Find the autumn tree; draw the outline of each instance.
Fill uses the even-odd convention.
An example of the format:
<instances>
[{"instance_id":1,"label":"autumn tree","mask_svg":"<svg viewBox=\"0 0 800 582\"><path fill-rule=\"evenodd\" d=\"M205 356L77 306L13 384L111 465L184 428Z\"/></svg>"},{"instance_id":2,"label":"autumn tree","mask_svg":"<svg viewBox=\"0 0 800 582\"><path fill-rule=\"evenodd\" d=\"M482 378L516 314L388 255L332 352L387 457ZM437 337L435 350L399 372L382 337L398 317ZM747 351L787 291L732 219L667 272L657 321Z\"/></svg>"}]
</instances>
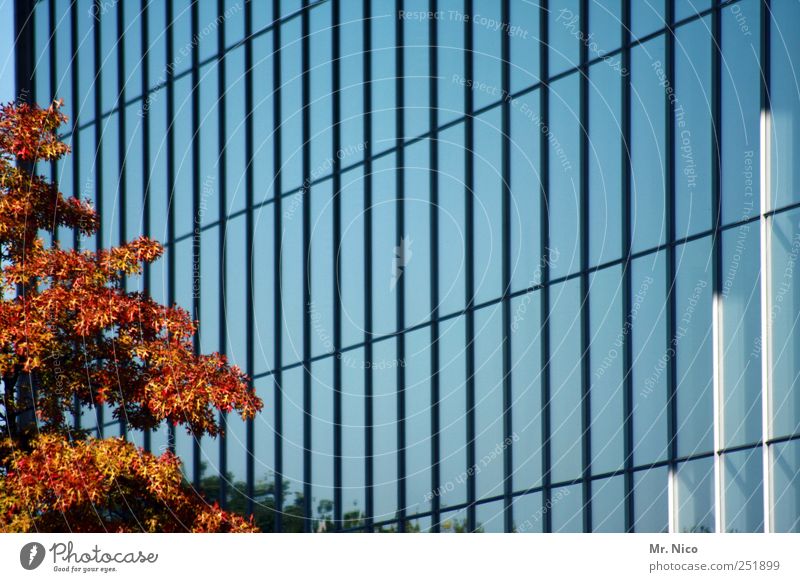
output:
<instances>
[{"instance_id":1,"label":"autumn tree","mask_svg":"<svg viewBox=\"0 0 800 582\"><path fill-rule=\"evenodd\" d=\"M121 439L98 440L69 426L69 415L74 406L91 407L103 405L130 428L149 432L165 422L182 427L195 436L221 434L218 412L238 413L247 420L263 407L244 374L219 354L197 355L192 347L196 324L181 307L160 305L142 293L125 291L124 279L142 273L143 265L154 261L164 252L162 246L144 236L115 248L92 251L61 248L57 242L46 244L41 235L64 226L85 237L97 232L98 216L88 202L62 195L54 183L32 172L36 162L56 161L70 152L56 132L66 120L58 102L45 109L26 104L8 104L0 107L0 292L0 375L3 387L0 420L0 531L258 531L252 520L224 511L202 498L185 484L179 459L169 452L157 457Z\"/></svg>"}]
</instances>

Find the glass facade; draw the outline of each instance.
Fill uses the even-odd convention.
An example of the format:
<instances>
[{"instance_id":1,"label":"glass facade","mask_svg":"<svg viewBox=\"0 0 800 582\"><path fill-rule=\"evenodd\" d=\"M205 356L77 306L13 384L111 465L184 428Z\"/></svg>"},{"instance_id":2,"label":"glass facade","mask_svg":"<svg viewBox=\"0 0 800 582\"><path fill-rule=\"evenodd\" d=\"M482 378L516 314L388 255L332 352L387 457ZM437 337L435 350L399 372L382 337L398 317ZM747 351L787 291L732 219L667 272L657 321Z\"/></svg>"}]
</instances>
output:
<instances>
[{"instance_id":1,"label":"glass facade","mask_svg":"<svg viewBox=\"0 0 800 582\"><path fill-rule=\"evenodd\" d=\"M73 156L37 170L58 180L63 192L92 200L102 215L101 230L89 240L58 232L58 243L96 249L145 234L166 244L165 257L125 285L187 309L201 322L197 350L222 352L249 374L266 407L251 423L224 416L225 438L198 440L167 427L150 434L134 433L99 409L76 414L75 422L104 436L122 435L155 452L172 448L183 458L187 480L231 510L252 513L265 531L704 532L800 531L800 286L794 277L800 239L800 95L796 78L800 41L787 27L800 20L800 3L793 0L684 1L582 0L253 0L42 0L30 4L35 57L30 79L37 103L65 98Z\"/></svg>"}]
</instances>

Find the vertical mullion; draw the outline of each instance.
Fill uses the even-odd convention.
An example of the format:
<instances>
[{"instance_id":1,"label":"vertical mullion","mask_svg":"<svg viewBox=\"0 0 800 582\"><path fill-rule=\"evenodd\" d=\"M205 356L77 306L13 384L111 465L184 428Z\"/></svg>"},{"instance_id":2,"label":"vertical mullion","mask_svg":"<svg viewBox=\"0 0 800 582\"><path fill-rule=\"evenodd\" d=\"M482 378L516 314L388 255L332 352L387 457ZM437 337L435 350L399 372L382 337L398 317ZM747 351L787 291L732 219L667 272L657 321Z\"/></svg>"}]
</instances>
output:
<instances>
[{"instance_id":1,"label":"vertical mullion","mask_svg":"<svg viewBox=\"0 0 800 582\"><path fill-rule=\"evenodd\" d=\"M274 529L278 532L282 531L283 485L283 463L282 430L283 421L282 406L282 299L281 278L282 208L281 193L281 108L281 27L278 22L273 31L273 123L274 127L273 138L274 195L273 199L274 221L274 304L274 375L275 389L274 396L275 440L275 468L274 491L275 502ZM280 14L280 0L272 0L272 12L277 22Z\"/></svg>"},{"instance_id":2,"label":"vertical mullion","mask_svg":"<svg viewBox=\"0 0 800 582\"><path fill-rule=\"evenodd\" d=\"M631 333L632 321L631 310L632 306L631 239L631 152L630 148L631 134L631 84L629 75L621 75L622 91L622 174L621 179L623 191L622 218L622 238L624 263L623 282L623 335L624 347L623 351L624 405L624 444L625 528L627 532L634 532L633 460L633 411L632 348ZM622 0L622 68L627 71L631 70L630 28L631 24L631 0Z\"/></svg>"},{"instance_id":3,"label":"vertical mullion","mask_svg":"<svg viewBox=\"0 0 800 582\"><path fill-rule=\"evenodd\" d=\"M149 0L140 0L141 30L141 74L143 97L141 114L142 134L143 138L142 149L142 156L143 210L143 235L149 238L151 234L150 209L150 142L149 89L149 36L148 13ZM143 267L143 293L145 297L150 297L152 271L150 263L145 263ZM152 429L145 429L143 437L144 450L151 451ZM102 426L102 408L98 408L98 426ZM199 467L199 461L195 454L195 467ZM199 480L194 480L196 486Z\"/></svg>"},{"instance_id":4,"label":"vertical mullion","mask_svg":"<svg viewBox=\"0 0 800 582\"><path fill-rule=\"evenodd\" d=\"M474 97L471 89L465 86L464 97L465 119L465 234L465 282L466 316L465 326L466 342L466 377L467 497L467 531L471 532L476 529L476 477L475 473L476 459L475 440L476 436L475 419L475 349L474 345L475 325L474 305L475 301L474 266L474 168L473 159L474 137ZM473 0L465 0L464 20L465 32L465 79L472 79L474 72L473 62L474 58L473 51L474 39L472 26Z\"/></svg>"},{"instance_id":5,"label":"vertical mullion","mask_svg":"<svg viewBox=\"0 0 800 582\"><path fill-rule=\"evenodd\" d=\"M395 75L396 159L396 241L397 248L402 248L405 228L404 179L405 166L404 161L404 56L403 19L398 17L395 21L395 30L396 44L395 57L396 71ZM406 502L406 436L405 367L400 365L396 367L397 377L397 467L398 481L397 485L398 531L405 532ZM397 282L396 308L397 330L405 329L405 279L400 277ZM396 346L398 362L405 362L405 333L398 333ZM395 12L400 15L403 10L403 0L395 0Z\"/></svg>"},{"instance_id":6,"label":"vertical mullion","mask_svg":"<svg viewBox=\"0 0 800 582\"><path fill-rule=\"evenodd\" d=\"M437 20L432 17L429 21L429 88L430 172L429 176L430 202L430 274L431 284L430 293L431 317L431 491L439 491L440 479L440 379L439 375L440 361L439 334L439 237L438 146L438 47ZM431 532L440 532L440 495L434 495L431 500ZM437 0L431 0L431 12L437 13Z\"/></svg>"},{"instance_id":7,"label":"vertical mullion","mask_svg":"<svg viewBox=\"0 0 800 582\"><path fill-rule=\"evenodd\" d=\"M363 127L365 148L363 177L364 183L364 250L365 288L364 292L365 350L365 446L366 532L372 531L374 520L374 457L373 434L373 377L371 364L373 355L372 268L372 119L371 111L372 103L371 66L371 2L365 2L363 8L364 12L363 31L363 73L364 77L363 92L364 123Z\"/></svg>"},{"instance_id":8,"label":"vertical mullion","mask_svg":"<svg viewBox=\"0 0 800 582\"><path fill-rule=\"evenodd\" d=\"M510 135L511 131L510 114L510 35L503 31L501 46L501 91L504 99L501 108L502 142L501 148L502 180L502 241L501 266L503 291L502 302L503 337L502 353L503 365L503 475L504 531L511 532L513 527L512 506L512 418L511 407L512 397L511 374L512 367L511 354L511 312L510 308L511 268L511 205L510 178L511 174ZM504 1L501 11L501 22L510 23L510 4Z\"/></svg>"},{"instance_id":9,"label":"vertical mullion","mask_svg":"<svg viewBox=\"0 0 800 582\"><path fill-rule=\"evenodd\" d=\"M332 290L334 299L333 328L334 357L333 364L334 405L333 415L334 429L334 525L338 532L342 527L342 406L341 317L341 259L339 255L341 240L341 162L337 153L341 150L340 51L340 0L332 0L332 45L331 50L332 72L332 136L333 156L332 180L333 230L332 259L334 267L334 285Z\"/></svg>"},{"instance_id":10,"label":"vertical mullion","mask_svg":"<svg viewBox=\"0 0 800 582\"><path fill-rule=\"evenodd\" d=\"M545 533L552 531L552 515L548 508L552 505L551 470L550 376L550 326L549 322L550 276L549 260L542 260L541 318L542 408L542 497L543 529ZM541 178L540 191L540 245L543 259L548 259L549 239L548 191L549 187L549 144L546 132L540 132L540 174ZM549 78L548 55L548 21L549 13L548 0L542 0L540 7L540 43L539 47L540 69L540 77L544 80L540 88L540 115L542 127L549 127Z\"/></svg>"},{"instance_id":11,"label":"vertical mullion","mask_svg":"<svg viewBox=\"0 0 800 582\"><path fill-rule=\"evenodd\" d=\"M764 523L764 532L768 533L773 530L774 520L772 478L770 467L771 459L771 447L768 443L771 431L771 377L772 342L770 320L771 286L771 249L769 232L770 220L765 214L770 209L771 187L770 173L771 155L771 141L770 64L770 23L771 17L770 0L762 0L760 7L760 53L759 57L761 70L760 91L760 213L760 249L761 333L764 349L761 356L762 374L762 464Z\"/></svg>"},{"instance_id":12,"label":"vertical mullion","mask_svg":"<svg viewBox=\"0 0 800 582\"><path fill-rule=\"evenodd\" d=\"M303 204L302 211L303 231L303 303L304 307L303 314L303 429L303 468L304 514L303 529L306 533L311 531L312 462L311 451L312 442L311 409L311 323L310 319L311 291L311 282L310 237L311 221L310 178L311 174L310 157L310 45L309 37L310 31L310 17L308 7L308 0L303 0L304 9L301 16L302 60L302 146Z\"/></svg>"},{"instance_id":13,"label":"vertical mullion","mask_svg":"<svg viewBox=\"0 0 800 582\"><path fill-rule=\"evenodd\" d=\"M591 461L591 411L590 322L589 281L589 144L589 109L588 105L589 93L588 44L580 43L580 66L580 149L580 252L581 274L580 280L581 304L581 376L582 474L583 532L592 532ZM581 30L584 38L589 38L589 7L588 0L581 0L580 9Z\"/></svg>"},{"instance_id":14,"label":"vertical mullion","mask_svg":"<svg viewBox=\"0 0 800 582\"><path fill-rule=\"evenodd\" d=\"M247 259L246 278L247 309L246 324L246 365L249 387L253 389L252 377L254 373L255 359L254 347L255 338L254 287L254 218L253 214L254 194L254 170L253 165L254 139L253 116L253 80L252 76L253 62L252 31L252 0L245 0L244 11L245 43L244 47L245 71L245 152L246 168L245 172L246 200L246 255ZM247 420L246 434L246 514L252 515L254 511L255 477L254 457L255 449L254 419Z\"/></svg>"},{"instance_id":15,"label":"vertical mullion","mask_svg":"<svg viewBox=\"0 0 800 582\"><path fill-rule=\"evenodd\" d=\"M118 154L119 172L118 181L119 203L119 244L125 244L127 237L127 156L125 102L125 53L124 49L125 39L125 24L123 3L119 2L116 7L117 41L117 81L118 91L116 108L118 112ZM120 435L127 440L127 421L126 414L122 413L120 417L119 425ZM121 289L126 290L127 278L122 274L120 283Z\"/></svg>"},{"instance_id":16,"label":"vertical mullion","mask_svg":"<svg viewBox=\"0 0 800 582\"><path fill-rule=\"evenodd\" d=\"M220 229L219 234L218 264L220 265L220 284L219 299L220 305L218 326L219 342L218 346L220 353L225 354L227 350L227 312L225 302L227 296L227 270L228 262L226 258L227 236L227 142L228 138L227 131L226 93L227 89L226 70L226 57L227 53L222 50L226 45L225 27L223 22L217 29L220 54L218 69L218 135L220 183L219 210ZM219 435L219 503L224 506L228 497L227 458L227 439L225 433ZM219 412L219 424L223 429L227 429L227 413ZM225 13L224 0L218 0L218 18L223 18ZM193 52L198 50L195 45Z\"/></svg>"},{"instance_id":17,"label":"vertical mullion","mask_svg":"<svg viewBox=\"0 0 800 582\"><path fill-rule=\"evenodd\" d=\"M667 304L666 333L667 345L677 349L676 294L676 250L675 246L676 228L675 205L675 102L674 98L675 64L674 0L666 0L665 65L666 82L674 91L664 91L665 123L665 142L666 164L665 177L667 240L666 252L667 288ZM666 371L667 381L668 468L668 531L673 532L677 531L676 459L678 454L677 441L677 355L668 358Z\"/></svg>"},{"instance_id":18,"label":"vertical mullion","mask_svg":"<svg viewBox=\"0 0 800 582\"><path fill-rule=\"evenodd\" d=\"M167 305L174 305L176 297L175 290L176 279L175 274L175 232L174 191L175 187L174 140L174 67L174 29L173 6L171 2L166 2L166 46L168 66L167 65L166 94L167 124L166 141L167 190L168 196L167 223L167 242L169 250L167 254ZM175 453L175 428L172 424L168 424L168 447L171 452Z\"/></svg>"},{"instance_id":19,"label":"vertical mullion","mask_svg":"<svg viewBox=\"0 0 800 582\"><path fill-rule=\"evenodd\" d=\"M714 292L712 302L713 335L712 337L713 371L714 473L714 486L715 528L718 533L723 531L724 508L723 471L721 454L723 430L722 399L723 395L722 380L722 306L720 301L722 293L721 202L721 162L720 158L722 133L721 116L721 56L720 49L721 13L718 6L715 6L711 16L712 20L712 127L713 133L711 159L712 201L714 234L712 239L713 251L713 266L712 283Z\"/></svg>"}]
</instances>

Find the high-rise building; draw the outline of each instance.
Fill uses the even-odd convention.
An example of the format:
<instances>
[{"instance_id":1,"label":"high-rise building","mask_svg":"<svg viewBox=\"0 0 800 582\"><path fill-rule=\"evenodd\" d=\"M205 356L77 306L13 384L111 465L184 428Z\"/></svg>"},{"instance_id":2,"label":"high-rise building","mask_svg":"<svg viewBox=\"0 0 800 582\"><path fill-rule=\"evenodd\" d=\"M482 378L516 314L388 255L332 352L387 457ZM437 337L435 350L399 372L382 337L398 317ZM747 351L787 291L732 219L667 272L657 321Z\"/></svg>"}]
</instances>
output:
<instances>
[{"instance_id":1,"label":"high-rise building","mask_svg":"<svg viewBox=\"0 0 800 582\"><path fill-rule=\"evenodd\" d=\"M800 3L793 0L508 0L75 0L16 1L18 94L41 104L63 97L74 155L38 171L57 179L65 193L92 199L103 217L100 232L90 240L59 232L61 245L108 246L145 234L166 244L166 256L127 285L186 308L201 322L197 350L223 352L249 374L266 408L252 423L229 416L225 438L196 440L181 432L132 433L101 409L84 410L74 423L104 436L123 434L155 453L172 446L184 460L188 480L234 510L254 512L263 529L287 531L800 531L800 284L794 279L800 246L800 81Z\"/></svg>"}]
</instances>

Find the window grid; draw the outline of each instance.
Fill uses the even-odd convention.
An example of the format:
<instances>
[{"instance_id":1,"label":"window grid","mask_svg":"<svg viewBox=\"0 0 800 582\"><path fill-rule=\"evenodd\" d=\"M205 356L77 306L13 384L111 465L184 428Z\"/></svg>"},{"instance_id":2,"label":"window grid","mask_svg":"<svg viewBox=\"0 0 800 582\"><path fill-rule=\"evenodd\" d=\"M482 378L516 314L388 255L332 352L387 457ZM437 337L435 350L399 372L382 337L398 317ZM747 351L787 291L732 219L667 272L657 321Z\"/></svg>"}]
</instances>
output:
<instances>
[{"instance_id":1,"label":"window grid","mask_svg":"<svg viewBox=\"0 0 800 582\"><path fill-rule=\"evenodd\" d=\"M440 316L435 306L431 321L405 328L403 281L400 281L397 304L398 331L377 338L368 325L364 343L343 347L341 344L340 323L335 331L334 353L311 357L310 334L310 315L306 309L303 318L304 336L302 363L279 366L261 376L274 376L276 385L276 526L280 527L282 452L280 433L281 373L302 364L304 367L304 473L305 529L310 532L311 516L311 460L310 460L311 424L310 424L310 363L333 357L338 411L333 416L341 418L341 353L365 346L368 361L371 360L372 343L396 337L399 359L404 360L405 333L431 325L434 345L437 345L439 323L460 315L467 314L468 346L471 346L474 338L474 312L501 301L504 321L504 435L510 437L513 431L510 422L510 298L540 291L542 299L543 362L549 362L549 290L552 285L578 277L581 283L582 308L581 308L583 393L582 394L582 474L578 479L553 484L550 480L549 377L546 364L544 369L543 409L545 420L542 486L513 491L510 447L504 453L504 491L500 497L475 500L474 476L466 504L447 506L447 512L466 508L470 530L476 528L475 506L502 500L504 506L504 526L507 532L513 529L512 498L523 494L542 492L543 505L551 501L553 489L574 484L583 485L583 531L591 531L591 481L624 474L626 485L626 529L633 530L634 517L632 472L668 465L672 473L680 462L714 457L716 529L723 528L721 465L723 454L765 447L764 459L765 520L763 521L768 532L771 526L772 509L770 505L770 446L796 440L800 434L769 438L769 398L763 398L763 437L760 441L725 449L716 434L714 452L678 458L675 358L668 363L669 454L666 460L648 465L633 466L631 357L629 336L625 348L626 408L626 462L625 469L600 475L591 475L591 449L589 440L591 395L588 389L589 357L588 313L589 274L615 265L624 265L623 315L630 315L632 289L629 261L665 248L668 268L668 342L676 333L675 287L675 245L711 235L713 237L714 291L721 291L721 232L758 221L762 237L762 269L767 268L769 223L774 216L800 207L800 202L774 209L762 201L769 195L767 147L769 127L762 127L762 187L761 187L762 209L760 215L725 225L721 224L720 182L720 9L738 1L716 2L712 8L676 23L674 22L674 0L666 0L667 29L654 32L631 43L630 32L630 0L623 0L623 46L608 55L620 54L624 66L630 64L630 48L665 33L667 80L674 80L674 28L711 14L714 53L712 53L712 127L716 138L712 140L714 228L680 240L675 240L675 185L674 184L675 152L674 152L675 128L674 127L675 106L665 95L666 110L667 202L669 238L666 244L631 254L630 212L630 156L623 155L623 194L627 202L623 205L625 218L622 223L625 251L622 258L591 268L588 267L588 189L587 162L589 137L584 131L581 136L581 271L550 281L546 264L542 283L510 294L510 192L507 182L503 185L503 296L476 306L474 303L474 274L467 274L468 305L462 312ZM438 127L436 111L436 83L430 83L431 104L429 131L410 140L404 139L403 128L403 20L397 18L397 142L394 148L372 155L370 145L363 161L342 168L340 161L333 162L334 208L340 208L338 201L341 173L363 163L365 169L365 209L368 213L371 199L369 187L372 161L392 151L397 154L398 167L403 168L404 148L422 139L431 138L431 200L437 200L435 183L437 150L435 145L439 130L464 122L467 129L467 228L472 228L472 156L469 154L473 136L472 116L497 106L503 107L503 177L510 176L510 107L508 98L478 110L473 110L471 90L465 90L466 114L462 119ZM298 16L301 18L303 31L303 175L310 175L310 86L308 35L310 34L309 10L327 1L305 2L302 9L271 25L274 28L274 94L275 143L280 144L280 24ZM404 368L398 367L398 519L372 523L371 461L367 454L367 529L396 523L403 530L408 520L431 516L437 530L440 510L437 499L430 511L406 516L405 508L405 396L404 396ZM581 113L579 114L583 128L588 127L588 67L600 59L589 60L586 45L581 46L580 65L548 79L547 41L548 35L546 0L541 5L540 32L540 68L546 81L518 92L518 96L539 89L542 118L546 122L549 108L549 83L578 71L581 74ZM197 50L192 51L192 67L188 72L193 81L192 109L194 136L193 147L193 173L196 185L199 182L199 145L197 135L199 126L199 59ZM431 487L437 488L441 480L435 468L438 466L438 349L432 352L434 380L431 404L433 409L432 442L434 470ZM247 151L252 153L252 121L249 112L252 111L252 39L254 38L246 16L246 40L244 40L247 76ZM280 232L282 198L291 192L267 201L262 205L273 204L276 228L275 321L280 322ZM123 8L117 8L117 82L120 102L127 103L125 96ZM219 94L222 105L220 114L220 157L224 177L226 155L223 145L226 137L224 124L225 54L232 46L213 58L219 60ZM761 63L769 63L770 6L768 0L761 3ZM337 526L341 525L341 421L334 420L336 442L338 442L335 467L339 467L335 485ZM244 212L248 223L248 265L252 267L252 213L259 205L253 203L251 166L247 166L248 200ZM175 139L171 123L167 129L167 180L171 194L175 184ZM122 205L119 218L120 239L126 239L126 163L120 164L119 197ZM623 77L623 147L630 143L630 79ZM468 385L468 450L471 449L470 465L474 465L474 381ZM544 133L542 138L540 161L542 170L541 207L546 210L548 146ZM334 66L334 152L340 146L338 89L338 62ZM77 131L113 114L113 111L101 115L101 88L99 83L94 88L96 121L79 127L73 119L73 144L77 145ZM397 233L404 232L403 173L397 172ZM510 95L509 38L505 35L503 44L503 95ZM770 338L766 315L769 287L768 277L762 274L762 337ZM168 300L171 304L175 300L175 252L168 252ZM433 282L431 305L436 306L439 288L436 268L438 247L432 243L431 278ZM122 161L126 152L126 122L123 108L118 111L119 155ZM310 216L308 203L303 206L305 272L308 272ZM168 212L168 250L173 251L176 243L186 237L175 237L175 210L171 203ZM248 295L248 342L247 371L252 371L252 295ZM472 70L472 27L465 26L465 67L469 74ZM70 10L73 62L77 62L77 8L74 4ZM166 83L167 109L174 118L174 81L181 76L169 74ZM224 438L220 442L221 477L221 501L224 503L227 498L224 488L227 450ZM769 66L765 66L761 82L762 109L769 110ZM339 0L333 0L334 55L338 55ZM370 70L370 26L364 25L364 63L367 76ZM50 87L56 88L56 43L50 43ZM147 0L142 0L142 51L146 52L147 29ZM767 396L770 391L769 372L770 359L766 356L761 360L765 379L762 389ZM542 212L542 248L546 253L549 227L547 212ZM72 102L79 102L78 67L72 69ZM432 72L436 70L435 23L430 23ZM227 220L235 214L226 215L225 196L221 196L220 221L213 225L224 229ZM275 325L275 362L281 363L280 325ZM80 191L77 156L73 160L72 186L76 193ZM94 22L94 53L96 62L100 54L100 27ZM174 41L171 25L167 28L167 51L169 60L174 56ZM714 359L716 364L721 349L718 324L714 326ZM587 31L588 0L581 0L581 29ZM145 109L143 114L145 152L149 150L149 118ZM53 0L48 1L51 39L55 31L55 6ZM253 482L252 454L248 454L247 489L252 494ZM220 347L226 349L224 309L220 312ZM280 147L275 148L275 182L280 185ZM144 191L145 222L144 233L149 234L149 196ZM474 348L468 347L468 379L474 375ZM192 34L198 33L197 3L192 3ZM102 410L98 410L98 433L118 423L103 422ZM98 192L102 192L102 162L99 161L96 169ZM364 84L365 109L370 108L370 80ZM306 276L303 289L304 305L310 300L310 283ZM248 453L254 450L252 423L248 425ZM335 237L337 243L340 239L339 210L335 211ZM366 294L366 321L371 319L371 294ZM368 249L372 231L368 220L365 230L365 247ZM192 203L196 217L200 204L196 186ZM715 399L720 397L719 374L715 367ZM674 507L669 512L670 531L676 531ZM142 79L148 80L148 59L143 58ZM368 418L371 417L371 390L367 391L366 405ZM193 298L193 314L199 314L200 295ZM368 420L366 430L368 451L373 446ZM147 167L150 155L144 155L145 184L149 184ZM225 46L224 26L219 28L219 46ZM552 530L552 517L545 515L545 531ZM170 429L169 441L171 450L175 447L174 429ZM437 217L431 212L431 229L436 232ZM372 134L369 121L365 123L365 140ZM195 448L195 471L199 470L199 449ZM96 133L98 159L102 138L99 131ZM170 3L167 3L167 22L173 22ZM279 14L280 0L274 0L273 14ZM102 195L97 195L97 210L102 210ZM369 3L365 3L365 21L369 22ZM366 385L371 386L371 372L365 372ZM715 302L713 313L716 322L720 306ZM467 13L472 13L472 0L466 0ZM149 287L149 269L145 273L145 290ZM246 15L253 10L249 0L245 4ZM508 21L508 5L504 4L504 19ZM718 402L715 404L715 420L720 414ZM120 425L120 435L127 436L124 425ZM402 10L403 0L397 0L397 10ZM223 298L226 275L222 271ZM675 490L670 491L670 501L674 503ZM149 435L145 435L145 444L149 448ZM219 3L220 14L224 10L223 2ZM366 261L366 268L371 269L371 260ZM195 472L194 481L199 481L199 473ZM102 233L98 232L98 241L102 241ZM225 255L220 249L222 263ZM199 255L194 256L199 266ZM335 284L338 293L338 275ZM468 247L471 245L471 237L468 240Z\"/></svg>"}]
</instances>

